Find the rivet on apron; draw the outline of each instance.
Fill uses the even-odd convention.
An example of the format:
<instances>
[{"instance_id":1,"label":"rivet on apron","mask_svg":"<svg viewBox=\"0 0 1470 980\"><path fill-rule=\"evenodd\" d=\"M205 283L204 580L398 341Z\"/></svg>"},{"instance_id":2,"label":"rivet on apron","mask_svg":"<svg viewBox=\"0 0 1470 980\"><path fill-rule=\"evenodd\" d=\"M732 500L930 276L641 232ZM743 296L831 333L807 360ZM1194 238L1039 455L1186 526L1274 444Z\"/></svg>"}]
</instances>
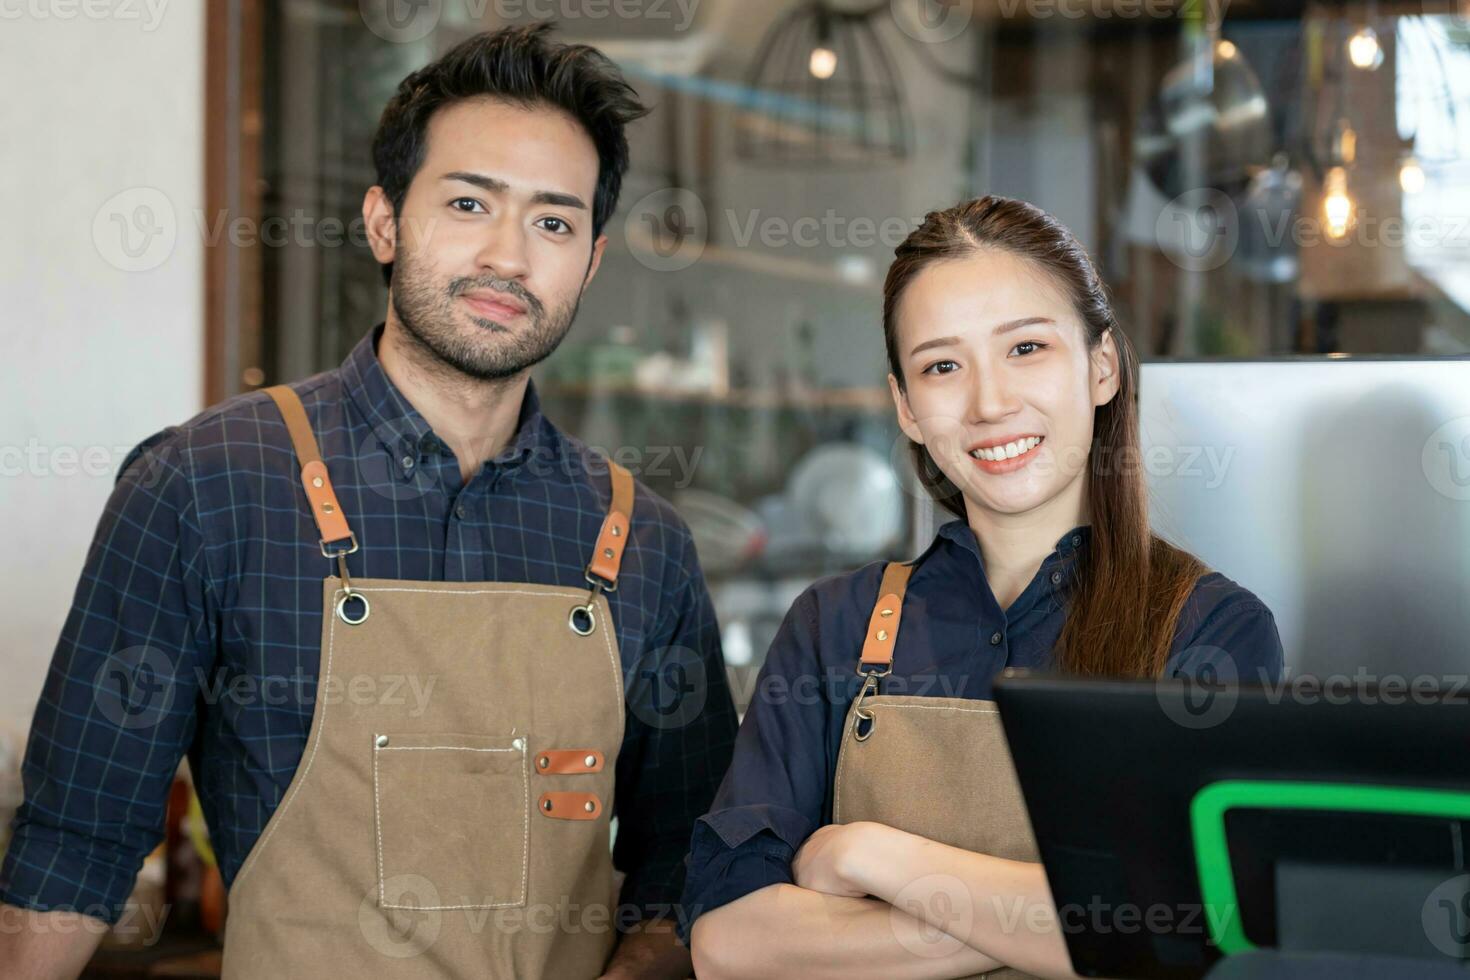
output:
<instances>
[{"instance_id":1,"label":"rivet on apron","mask_svg":"<svg viewBox=\"0 0 1470 980\"><path fill-rule=\"evenodd\" d=\"M543 756L538 759L538 767L544 769L548 767L550 761L548 757Z\"/></svg>"},{"instance_id":2,"label":"rivet on apron","mask_svg":"<svg viewBox=\"0 0 1470 980\"><path fill-rule=\"evenodd\" d=\"M551 800L548 799L543 801L542 806L543 810L547 812L551 811L553 807L553 804Z\"/></svg>"},{"instance_id":3,"label":"rivet on apron","mask_svg":"<svg viewBox=\"0 0 1470 980\"><path fill-rule=\"evenodd\" d=\"M323 502L322 507L323 512L328 513L333 513L334 509L333 505L329 502Z\"/></svg>"},{"instance_id":4,"label":"rivet on apron","mask_svg":"<svg viewBox=\"0 0 1470 980\"><path fill-rule=\"evenodd\" d=\"M313 477L312 482L313 486L317 488L321 488L324 484L323 479L319 476Z\"/></svg>"},{"instance_id":5,"label":"rivet on apron","mask_svg":"<svg viewBox=\"0 0 1470 980\"><path fill-rule=\"evenodd\" d=\"M617 525L613 525L611 528L611 535L614 537L620 537L622 532L621 527Z\"/></svg>"},{"instance_id":6,"label":"rivet on apron","mask_svg":"<svg viewBox=\"0 0 1470 980\"><path fill-rule=\"evenodd\" d=\"M385 747L389 745L389 737L386 735L378 735L375 740L375 745L380 748Z\"/></svg>"},{"instance_id":7,"label":"rivet on apron","mask_svg":"<svg viewBox=\"0 0 1470 980\"><path fill-rule=\"evenodd\" d=\"M608 548L603 550L604 557L611 558L615 555L612 549Z\"/></svg>"},{"instance_id":8,"label":"rivet on apron","mask_svg":"<svg viewBox=\"0 0 1470 980\"><path fill-rule=\"evenodd\" d=\"M589 769L595 766L596 762L596 757L591 755L585 756L584 763Z\"/></svg>"},{"instance_id":9,"label":"rivet on apron","mask_svg":"<svg viewBox=\"0 0 1470 980\"><path fill-rule=\"evenodd\" d=\"M879 641L886 641L888 638L888 634L886 630L881 630L881 629L877 632L876 636Z\"/></svg>"},{"instance_id":10,"label":"rivet on apron","mask_svg":"<svg viewBox=\"0 0 1470 980\"><path fill-rule=\"evenodd\" d=\"M893 616L893 610L885 608L880 611L880 616L887 618Z\"/></svg>"},{"instance_id":11,"label":"rivet on apron","mask_svg":"<svg viewBox=\"0 0 1470 980\"><path fill-rule=\"evenodd\" d=\"M584 804L584 810L589 813L595 811L595 803L589 801Z\"/></svg>"},{"instance_id":12,"label":"rivet on apron","mask_svg":"<svg viewBox=\"0 0 1470 980\"><path fill-rule=\"evenodd\" d=\"M520 738L512 739L511 745L514 750L518 751L522 751L525 745L524 740Z\"/></svg>"}]
</instances>

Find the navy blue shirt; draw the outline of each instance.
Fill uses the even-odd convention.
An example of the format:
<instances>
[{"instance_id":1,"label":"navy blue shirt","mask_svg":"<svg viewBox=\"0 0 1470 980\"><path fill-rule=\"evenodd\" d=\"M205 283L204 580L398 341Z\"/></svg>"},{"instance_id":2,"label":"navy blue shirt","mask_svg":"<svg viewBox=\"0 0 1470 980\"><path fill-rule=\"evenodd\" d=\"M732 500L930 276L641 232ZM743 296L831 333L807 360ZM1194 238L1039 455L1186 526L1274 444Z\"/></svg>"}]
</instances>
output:
<instances>
[{"instance_id":1,"label":"navy blue shirt","mask_svg":"<svg viewBox=\"0 0 1470 980\"><path fill-rule=\"evenodd\" d=\"M36 909L73 909L113 922L119 917L143 858L161 838L167 792L181 758L187 753L225 883L229 884L288 787L307 740L315 700L321 629L321 583L336 568L321 553L286 427L267 394L238 396L147 439L128 455L98 526L38 704L23 764L25 798L0 875L0 901ZM347 558L351 577L457 582L506 581L580 587L612 494L605 461L543 417L533 385L527 388L512 444L463 482L456 457L386 377L375 353L380 327L362 340L339 368L295 383L360 550ZM691 824L707 808L729 760L735 724L714 614L688 529L669 504L639 483L617 590L608 596L626 682L627 722L616 770L616 865L627 874L621 900L648 915L669 911L679 897Z\"/></svg>"},{"instance_id":2,"label":"navy blue shirt","mask_svg":"<svg viewBox=\"0 0 1470 980\"><path fill-rule=\"evenodd\" d=\"M694 827L681 923L685 937L697 916L773 883L792 883L791 860L810 833L832 821L832 784L848 709L861 683L854 672L882 577L883 563L873 563L853 572L819 580L796 600L774 639L737 738L734 760L711 809ZM977 540L964 520L945 524L915 566L906 591L890 676L883 679L880 693L990 700L993 679L1006 667L1048 668L1065 620L1065 597L1091 530L1083 525L1063 536L1020 596L1003 611L988 585ZM1256 596L1217 572L1200 578L1180 614L1166 673L1180 676L1211 662L1223 677L1251 681L1279 679L1284 657L1272 614Z\"/></svg>"}]
</instances>

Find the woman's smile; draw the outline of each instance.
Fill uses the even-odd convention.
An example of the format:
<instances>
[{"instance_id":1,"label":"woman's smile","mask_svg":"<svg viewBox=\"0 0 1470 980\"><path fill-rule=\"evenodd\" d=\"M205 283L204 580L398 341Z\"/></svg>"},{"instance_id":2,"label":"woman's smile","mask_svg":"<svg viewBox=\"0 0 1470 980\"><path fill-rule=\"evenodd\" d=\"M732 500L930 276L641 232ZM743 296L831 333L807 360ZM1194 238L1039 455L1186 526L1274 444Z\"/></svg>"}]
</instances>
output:
<instances>
[{"instance_id":1,"label":"woman's smile","mask_svg":"<svg viewBox=\"0 0 1470 980\"><path fill-rule=\"evenodd\" d=\"M973 446L968 453L981 470L990 474L1007 474L1023 468L1031 463L1037 456L1045 437L1038 435L1031 435L992 441Z\"/></svg>"}]
</instances>

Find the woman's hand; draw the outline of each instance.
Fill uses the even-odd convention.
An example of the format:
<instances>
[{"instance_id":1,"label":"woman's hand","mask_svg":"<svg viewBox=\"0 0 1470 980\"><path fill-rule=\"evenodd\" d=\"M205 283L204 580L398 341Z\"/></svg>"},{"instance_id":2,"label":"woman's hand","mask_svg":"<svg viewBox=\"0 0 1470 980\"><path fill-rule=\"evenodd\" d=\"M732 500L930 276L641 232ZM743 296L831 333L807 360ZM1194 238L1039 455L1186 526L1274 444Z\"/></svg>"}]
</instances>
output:
<instances>
[{"instance_id":1,"label":"woman's hand","mask_svg":"<svg viewBox=\"0 0 1470 980\"><path fill-rule=\"evenodd\" d=\"M796 886L842 897L865 897L870 893L862 883L864 869L882 845L882 837L892 829L873 822L856 822L842 825L833 824L821 827L805 841L793 859L792 868Z\"/></svg>"}]
</instances>

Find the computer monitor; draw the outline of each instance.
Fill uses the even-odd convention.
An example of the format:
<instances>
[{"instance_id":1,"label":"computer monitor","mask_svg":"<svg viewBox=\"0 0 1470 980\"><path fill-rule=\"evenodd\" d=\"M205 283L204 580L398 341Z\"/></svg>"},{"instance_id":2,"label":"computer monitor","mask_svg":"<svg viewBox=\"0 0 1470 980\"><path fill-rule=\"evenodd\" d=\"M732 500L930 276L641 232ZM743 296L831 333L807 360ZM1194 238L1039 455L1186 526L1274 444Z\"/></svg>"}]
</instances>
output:
<instances>
[{"instance_id":1,"label":"computer monitor","mask_svg":"<svg viewBox=\"0 0 1470 980\"><path fill-rule=\"evenodd\" d=\"M1206 686L1190 681L1111 681L1009 671L996 683L995 696L1074 967L1084 977L1200 978L1227 951L1258 948L1396 955L1441 962L1470 954L1470 878L1466 866L1470 826L1470 699L1464 691L1400 690L1396 687Z\"/></svg>"}]
</instances>

